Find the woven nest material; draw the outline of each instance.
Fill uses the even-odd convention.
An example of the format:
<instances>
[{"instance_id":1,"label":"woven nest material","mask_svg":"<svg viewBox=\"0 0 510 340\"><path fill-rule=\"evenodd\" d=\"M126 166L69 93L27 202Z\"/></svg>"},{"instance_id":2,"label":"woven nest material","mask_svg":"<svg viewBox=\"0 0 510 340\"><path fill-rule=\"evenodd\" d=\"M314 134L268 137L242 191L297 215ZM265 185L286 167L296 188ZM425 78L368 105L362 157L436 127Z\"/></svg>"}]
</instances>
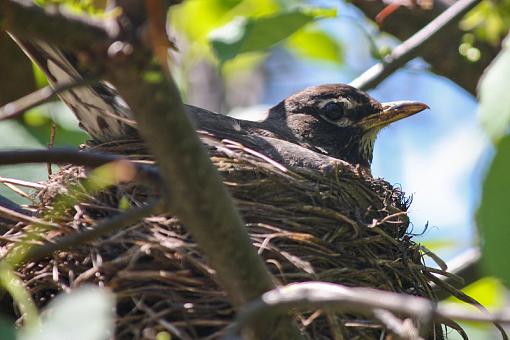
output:
<instances>
[{"instance_id":1,"label":"woven nest material","mask_svg":"<svg viewBox=\"0 0 510 340\"><path fill-rule=\"evenodd\" d=\"M329 174L303 169L282 170L257 155L224 146L210 149L211 159L222 175L244 218L252 240L270 270L281 284L314 280L333 282L349 286L370 287L435 299L429 281L432 274L423 263L421 250L408 233L409 221L405 213L411 202L402 191L384 181L345 170ZM69 251L59 251L50 258L26 264L19 269L19 274L40 306L45 305L55 294L89 283L109 287L117 294L117 310L116 339L153 339L159 331L168 331L177 339L218 338L233 319L234 313L224 292L220 289L208 264L186 229L175 216L161 215L146 218L141 222ZM131 206L141 206L154 194L149 187L133 184L123 184L91 196L68 210L58 221L59 227L46 232L45 238L50 239L92 227L100 220L120 213L119 202L128 200ZM389 339L392 333L378 322L356 315L340 314L333 318L320 311L311 310L298 316L299 326L313 339L343 338L348 339ZM67 188L83 179L87 175L83 167L65 166L46 183L46 187L38 193L40 215L50 216L58 197L64 195ZM140 142L127 142L96 146L91 149L128 155L132 159L151 161ZM433 325L430 333L437 339L443 338L441 325ZM25 229L21 228L19 232L7 236L17 240Z\"/></svg>"}]
</instances>

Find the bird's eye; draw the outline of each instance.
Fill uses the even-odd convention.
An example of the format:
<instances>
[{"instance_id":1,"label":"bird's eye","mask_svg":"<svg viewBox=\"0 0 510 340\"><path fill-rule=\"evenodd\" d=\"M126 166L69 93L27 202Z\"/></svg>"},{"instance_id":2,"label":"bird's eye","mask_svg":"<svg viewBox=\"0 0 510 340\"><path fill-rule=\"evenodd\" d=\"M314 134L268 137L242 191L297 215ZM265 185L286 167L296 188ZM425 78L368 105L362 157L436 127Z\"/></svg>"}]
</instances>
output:
<instances>
[{"instance_id":1,"label":"bird's eye","mask_svg":"<svg viewBox=\"0 0 510 340\"><path fill-rule=\"evenodd\" d=\"M323 108L323 113L325 117L333 121L339 120L344 114L344 103L342 102L328 102Z\"/></svg>"}]
</instances>

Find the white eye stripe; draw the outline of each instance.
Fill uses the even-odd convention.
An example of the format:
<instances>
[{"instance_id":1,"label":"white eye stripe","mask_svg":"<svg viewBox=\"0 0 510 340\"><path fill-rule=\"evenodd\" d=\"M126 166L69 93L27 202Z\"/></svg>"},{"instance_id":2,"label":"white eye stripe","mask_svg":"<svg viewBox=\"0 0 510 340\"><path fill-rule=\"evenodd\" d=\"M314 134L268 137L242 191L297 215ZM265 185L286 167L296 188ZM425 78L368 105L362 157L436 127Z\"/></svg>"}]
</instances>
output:
<instances>
[{"instance_id":1,"label":"white eye stripe","mask_svg":"<svg viewBox=\"0 0 510 340\"><path fill-rule=\"evenodd\" d=\"M330 99L324 99L320 100L317 104L318 108L322 109L323 108L329 103L343 103L345 108L347 109L351 109L354 106L352 102L345 98L338 99L334 99L328 98Z\"/></svg>"}]
</instances>

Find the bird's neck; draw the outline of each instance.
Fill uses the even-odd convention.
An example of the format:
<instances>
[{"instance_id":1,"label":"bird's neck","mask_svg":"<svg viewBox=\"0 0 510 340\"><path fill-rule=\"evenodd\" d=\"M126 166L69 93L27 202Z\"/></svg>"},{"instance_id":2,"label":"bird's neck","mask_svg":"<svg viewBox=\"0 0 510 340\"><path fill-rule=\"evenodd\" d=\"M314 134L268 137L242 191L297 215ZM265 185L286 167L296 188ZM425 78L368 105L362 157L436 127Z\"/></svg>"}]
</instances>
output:
<instances>
[{"instance_id":1,"label":"bird's neck","mask_svg":"<svg viewBox=\"0 0 510 340\"><path fill-rule=\"evenodd\" d=\"M331 157L343 160L354 165L359 165L363 167L370 168L373 156L373 151L377 132L372 132L362 133L359 129L347 128L339 128L331 124L326 125L322 124L315 130L318 132L309 138L311 144L313 145L323 153Z\"/></svg>"},{"instance_id":2,"label":"bird's neck","mask_svg":"<svg viewBox=\"0 0 510 340\"><path fill-rule=\"evenodd\" d=\"M359 129L346 127L341 128L311 114L307 113L289 113L287 108L283 107L283 102L269 110L268 118L262 123L271 126L273 131L278 131L277 135L285 139L334 158L340 159L356 165L360 165L369 168L372 160L373 149L376 136L378 131L363 132Z\"/></svg>"}]
</instances>

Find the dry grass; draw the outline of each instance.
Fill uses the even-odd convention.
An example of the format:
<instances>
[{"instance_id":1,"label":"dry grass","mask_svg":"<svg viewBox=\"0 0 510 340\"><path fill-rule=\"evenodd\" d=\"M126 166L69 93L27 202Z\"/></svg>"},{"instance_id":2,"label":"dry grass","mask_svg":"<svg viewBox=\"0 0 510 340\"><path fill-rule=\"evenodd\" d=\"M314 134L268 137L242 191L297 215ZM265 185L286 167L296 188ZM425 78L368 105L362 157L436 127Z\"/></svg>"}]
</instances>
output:
<instances>
[{"instance_id":1,"label":"dry grass","mask_svg":"<svg viewBox=\"0 0 510 340\"><path fill-rule=\"evenodd\" d=\"M280 284L312 280L327 281L352 286L371 287L435 299L429 282L430 272L423 264L421 249L408 233L409 221L405 213L410 203L403 192L384 181L357 174L355 169L343 169L337 173L326 174L302 169L294 169L284 172L260 158L219 144L210 148L211 158L223 176L243 215L254 245ZM110 288L117 294L117 338L122 339L152 338L160 331L167 331L177 338L217 338L233 318L233 311L201 253L180 221L175 216L163 215L145 218L143 222L128 226L113 234L69 251L61 251L46 259L20 267L19 273L39 305L44 305L57 293L75 288L85 283L92 283ZM60 227L46 232L45 238L52 238L92 227L97 221L119 213L119 202L128 200L131 206L142 206L150 196L158 195L151 189L140 185L124 184L95 195L85 195L86 199L70 208L58 220ZM381 335L390 336L378 322L354 315L342 314L334 317L323 312L313 310L299 316L300 326L314 339L379 339ZM67 166L54 176L38 194L40 216L55 220L54 204L70 185L78 183L85 175L84 168ZM132 159L151 161L141 144L135 141L99 146L93 148L128 155ZM23 228L4 236L14 241L27 231ZM441 325L434 325L432 332L437 340L443 338Z\"/></svg>"}]
</instances>

